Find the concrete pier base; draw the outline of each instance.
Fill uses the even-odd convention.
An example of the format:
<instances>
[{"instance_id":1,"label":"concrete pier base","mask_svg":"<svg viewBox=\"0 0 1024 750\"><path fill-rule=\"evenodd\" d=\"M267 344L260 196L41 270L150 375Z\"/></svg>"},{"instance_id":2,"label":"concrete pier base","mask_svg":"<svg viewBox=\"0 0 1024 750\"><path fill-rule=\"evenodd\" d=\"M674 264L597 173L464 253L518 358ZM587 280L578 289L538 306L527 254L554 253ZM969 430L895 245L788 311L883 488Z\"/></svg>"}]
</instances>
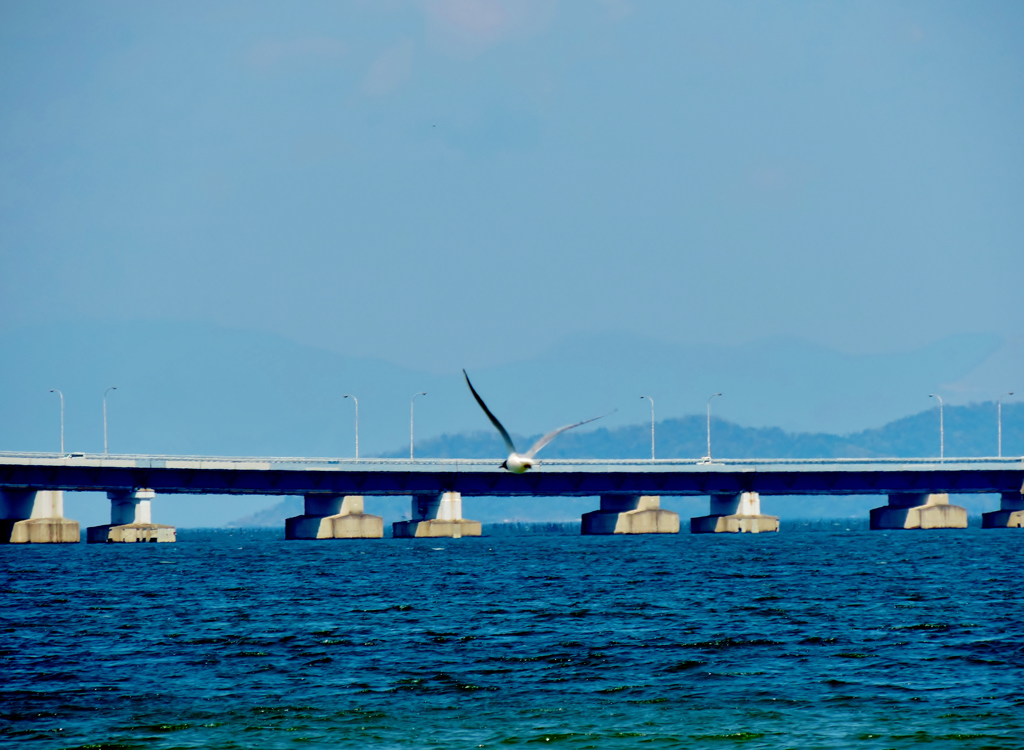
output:
<instances>
[{"instance_id":1,"label":"concrete pier base","mask_svg":"<svg viewBox=\"0 0 1024 750\"><path fill-rule=\"evenodd\" d=\"M481 536L481 522L462 518L461 494L457 492L446 492L437 494L413 496L411 506L411 520L393 523L393 537L400 538L440 537L458 538L466 536Z\"/></svg>"},{"instance_id":2,"label":"concrete pier base","mask_svg":"<svg viewBox=\"0 0 1024 750\"><path fill-rule=\"evenodd\" d=\"M758 533L779 531L779 521L778 517L761 514L760 499L758 492L744 492L735 494L719 495L712 495L710 501L710 514L707 516L691 518L690 525L691 533Z\"/></svg>"},{"instance_id":3,"label":"concrete pier base","mask_svg":"<svg viewBox=\"0 0 1024 750\"><path fill-rule=\"evenodd\" d=\"M428 519L426 520L394 522L393 527L393 538L422 538L443 537L447 538L478 537L482 535L482 522L465 519L446 521Z\"/></svg>"},{"instance_id":4,"label":"concrete pier base","mask_svg":"<svg viewBox=\"0 0 1024 750\"><path fill-rule=\"evenodd\" d=\"M876 530L967 528L967 512L965 508L949 504L948 493L901 493L889 495L889 505L870 510L870 529Z\"/></svg>"},{"instance_id":5,"label":"concrete pier base","mask_svg":"<svg viewBox=\"0 0 1024 750\"><path fill-rule=\"evenodd\" d=\"M304 514L286 519L285 532L286 539L370 539L383 537L383 517L364 513L364 496L316 495L307 495L304 499Z\"/></svg>"},{"instance_id":6,"label":"concrete pier base","mask_svg":"<svg viewBox=\"0 0 1024 750\"><path fill-rule=\"evenodd\" d=\"M1000 510L982 514L982 528L1024 528L1024 495L1017 492L1002 493L1000 504Z\"/></svg>"},{"instance_id":7,"label":"concrete pier base","mask_svg":"<svg viewBox=\"0 0 1024 750\"><path fill-rule=\"evenodd\" d=\"M680 522L678 513L660 509L660 496L620 495L603 495L600 499L600 509L583 515L581 521L581 535L588 535L678 533L680 529Z\"/></svg>"},{"instance_id":8,"label":"concrete pier base","mask_svg":"<svg viewBox=\"0 0 1024 750\"><path fill-rule=\"evenodd\" d=\"M0 543L75 543L80 541L80 527L77 521L61 518L46 518L42 519L10 520L12 519L0 520Z\"/></svg>"},{"instance_id":9,"label":"concrete pier base","mask_svg":"<svg viewBox=\"0 0 1024 750\"><path fill-rule=\"evenodd\" d=\"M107 493L111 503L111 523L87 528L87 543L109 543L176 542L176 528L168 525L156 524L152 522L152 501L155 496L155 491L147 489Z\"/></svg>"},{"instance_id":10,"label":"concrete pier base","mask_svg":"<svg viewBox=\"0 0 1024 750\"><path fill-rule=\"evenodd\" d=\"M63 491L7 490L0 490L0 543L75 543L80 541L80 527L78 522L63 517Z\"/></svg>"}]
</instances>

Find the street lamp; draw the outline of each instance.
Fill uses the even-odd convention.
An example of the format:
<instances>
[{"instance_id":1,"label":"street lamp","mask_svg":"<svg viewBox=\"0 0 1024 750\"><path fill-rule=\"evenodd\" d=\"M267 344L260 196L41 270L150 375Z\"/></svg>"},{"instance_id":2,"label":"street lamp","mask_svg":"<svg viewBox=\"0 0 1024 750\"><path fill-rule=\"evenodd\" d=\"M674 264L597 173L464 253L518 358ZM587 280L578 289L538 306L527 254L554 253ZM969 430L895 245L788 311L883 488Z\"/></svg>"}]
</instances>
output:
<instances>
[{"instance_id":1,"label":"street lamp","mask_svg":"<svg viewBox=\"0 0 1024 750\"><path fill-rule=\"evenodd\" d=\"M651 460L655 461L655 424L654 401L650 396L640 396L640 400L646 398L650 400L651 410Z\"/></svg>"},{"instance_id":2,"label":"street lamp","mask_svg":"<svg viewBox=\"0 0 1024 750\"><path fill-rule=\"evenodd\" d=\"M104 445L104 454L108 454L107 409L107 393L111 390L117 390L116 385L105 389L103 396L103 423Z\"/></svg>"},{"instance_id":3,"label":"street lamp","mask_svg":"<svg viewBox=\"0 0 1024 750\"><path fill-rule=\"evenodd\" d=\"M60 396L61 410L61 454L64 455L64 397L62 392L58 389L50 389L51 393L57 392Z\"/></svg>"},{"instance_id":4,"label":"street lamp","mask_svg":"<svg viewBox=\"0 0 1024 750\"><path fill-rule=\"evenodd\" d=\"M711 449L711 431L710 427L711 417L711 400L715 397L724 395L720 392L711 395L707 401L707 459L710 463L712 454Z\"/></svg>"},{"instance_id":5,"label":"street lamp","mask_svg":"<svg viewBox=\"0 0 1024 750\"><path fill-rule=\"evenodd\" d=\"M427 392L418 392L412 396L410 406L410 459L413 459L414 455L414 406L415 398L420 395L427 395Z\"/></svg>"},{"instance_id":6,"label":"street lamp","mask_svg":"<svg viewBox=\"0 0 1024 750\"><path fill-rule=\"evenodd\" d=\"M944 432L943 409L943 401L940 395L934 394L929 394L929 397L933 397L937 399L939 404L940 418L940 459L944 458Z\"/></svg>"},{"instance_id":7,"label":"street lamp","mask_svg":"<svg viewBox=\"0 0 1024 750\"><path fill-rule=\"evenodd\" d=\"M1001 412L1002 399L1006 396L1010 396L1014 395L1014 392L1008 392L997 400L997 412L998 434L998 457L1002 457L1002 435Z\"/></svg>"},{"instance_id":8,"label":"street lamp","mask_svg":"<svg viewBox=\"0 0 1024 750\"><path fill-rule=\"evenodd\" d=\"M355 457L357 461L359 457L359 429L358 406L358 399L353 395L344 393L343 398L352 398L355 405Z\"/></svg>"}]
</instances>

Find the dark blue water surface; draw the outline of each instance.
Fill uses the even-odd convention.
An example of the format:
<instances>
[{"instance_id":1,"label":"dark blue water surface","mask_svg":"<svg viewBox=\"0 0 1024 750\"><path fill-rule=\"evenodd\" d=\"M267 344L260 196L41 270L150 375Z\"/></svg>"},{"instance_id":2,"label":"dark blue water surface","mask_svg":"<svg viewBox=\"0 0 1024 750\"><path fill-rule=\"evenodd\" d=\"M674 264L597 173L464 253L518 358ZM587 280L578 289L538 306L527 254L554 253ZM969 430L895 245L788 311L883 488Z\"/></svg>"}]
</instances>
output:
<instances>
[{"instance_id":1,"label":"dark blue water surface","mask_svg":"<svg viewBox=\"0 0 1024 750\"><path fill-rule=\"evenodd\" d=\"M1020 580L1023 535L1012 530L964 531L812 533L654 537L500 536L473 539L284 542L278 531L180 532L177 545L4 545L0 550L0 745L29 747L264 748L289 747L493 747L538 744L564 747L809 748L1024 748L1024 617Z\"/></svg>"}]
</instances>

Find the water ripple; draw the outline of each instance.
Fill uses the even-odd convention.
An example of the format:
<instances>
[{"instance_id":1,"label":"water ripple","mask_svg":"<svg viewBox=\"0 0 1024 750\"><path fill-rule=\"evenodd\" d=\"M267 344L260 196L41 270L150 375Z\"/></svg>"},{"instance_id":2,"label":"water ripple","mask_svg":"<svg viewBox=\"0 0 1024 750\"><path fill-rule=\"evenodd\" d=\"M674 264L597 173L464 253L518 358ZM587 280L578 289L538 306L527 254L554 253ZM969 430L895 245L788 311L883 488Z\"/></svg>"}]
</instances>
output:
<instances>
[{"instance_id":1,"label":"water ripple","mask_svg":"<svg viewBox=\"0 0 1024 750\"><path fill-rule=\"evenodd\" d=\"M539 744L575 748L687 747L1021 748L1024 735L1024 608L1016 592L1020 535L970 529L943 533L800 533L722 538L686 535L615 539L533 535L437 541L385 540L340 544L288 543L267 532L181 532L176 545L0 546L0 743L43 748L498 747Z\"/></svg>"}]
</instances>

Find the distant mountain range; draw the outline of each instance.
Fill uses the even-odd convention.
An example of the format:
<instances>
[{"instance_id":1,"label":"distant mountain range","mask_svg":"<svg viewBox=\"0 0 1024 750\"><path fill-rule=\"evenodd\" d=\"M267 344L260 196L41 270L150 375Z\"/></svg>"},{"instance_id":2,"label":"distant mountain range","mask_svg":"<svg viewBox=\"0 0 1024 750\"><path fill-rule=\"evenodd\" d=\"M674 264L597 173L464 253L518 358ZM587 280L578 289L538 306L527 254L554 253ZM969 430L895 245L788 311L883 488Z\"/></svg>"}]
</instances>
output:
<instances>
[{"instance_id":1,"label":"distant mountain range","mask_svg":"<svg viewBox=\"0 0 1024 750\"><path fill-rule=\"evenodd\" d=\"M902 458L938 456L940 449L939 409L935 408L888 423L880 428L866 430L846 435L788 432L778 428L745 427L724 419L712 418L711 425L713 455L720 458L834 458L887 457ZM542 450L541 458L649 458L651 451L651 427L649 423L564 433ZM949 456L996 456L998 436L996 404L990 402L965 406L947 406L944 410L945 454ZM692 415L658 422L655 426L655 448L657 458L698 458L707 455L707 423L705 415ZM456 458L481 458L503 456L503 444L495 429L437 437L419 442L416 450L419 457ZM1003 455L1024 456L1024 403L1003 403ZM517 446L528 447L540 434L527 437L512 435ZM382 454L387 457L408 456L407 451L397 450Z\"/></svg>"},{"instance_id":2,"label":"distant mountain range","mask_svg":"<svg viewBox=\"0 0 1024 750\"><path fill-rule=\"evenodd\" d=\"M268 334L183 322L78 323L20 329L0 335L0 450L54 451L60 446L60 413L56 387L66 395L66 450L97 452L103 448L102 394L108 386L119 386L107 395L110 452L219 455L350 456L354 453L354 403L341 397L347 392L359 398L361 455L407 455L410 396L427 390L416 402L417 456L501 457L501 443L466 389L458 362L446 373L416 371L379 360L351 357ZM471 371L476 387L507 426L519 434L534 434L618 407L595 431L566 433L543 451L542 457L649 457L648 395L655 398L658 457L701 457L706 451L704 407L708 393L724 391L714 403L714 455L744 457L893 455L924 456L938 453L938 414L926 394L938 392L954 405L976 391L963 385L1002 352L1000 339L984 335L951 337L913 352L855 356L792 339L766 340L739 347L676 344L615 332L571 337L536 358ZM160 520L185 526L220 525L276 504L272 498L181 498L157 504ZM946 407L946 455L979 455L995 453L995 417L992 403ZM493 505L480 520L565 520L578 514L570 501ZM1021 405L1005 404L1005 452L1024 454L1020 437ZM99 523L109 512L105 498L68 497L68 504L88 522ZM395 500L393 515L403 513L408 503Z\"/></svg>"},{"instance_id":3,"label":"distant mountain range","mask_svg":"<svg viewBox=\"0 0 1024 750\"><path fill-rule=\"evenodd\" d=\"M111 452L228 455L352 456L354 451L354 402L341 398L346 392L359 398L361 451L367 456L395 449L407 439L411 394L427 390L416 402L416 434L423 438L491 428L466 390L458 362L446 373L416 371L378 360L351 357L268 334L182 322L80 323L20 329L0 336L0 450L56 450L59 444L59 402L49 388L61 388L66 398L66 445L72 451L102 450L102 393L108 386L119 386L107 399ZM609 430L644 422L650 407L639 395L653 396L658 421L703 413L708 393L725 392L714 404L714 414L743 425L842 435L874 427L930 408L929 393L941 393L950 404L969 401L959 383L991 359L1002 343L989 335L951 337L913 352L855 356L793 339L765 340L738 347L683 345L614 332L570 337L538 357L470 371L481 394L510 429L531 434L619 408L600 425ZM1000 395L986 391L980 402Z\"/></svg>"}]
</instances>

